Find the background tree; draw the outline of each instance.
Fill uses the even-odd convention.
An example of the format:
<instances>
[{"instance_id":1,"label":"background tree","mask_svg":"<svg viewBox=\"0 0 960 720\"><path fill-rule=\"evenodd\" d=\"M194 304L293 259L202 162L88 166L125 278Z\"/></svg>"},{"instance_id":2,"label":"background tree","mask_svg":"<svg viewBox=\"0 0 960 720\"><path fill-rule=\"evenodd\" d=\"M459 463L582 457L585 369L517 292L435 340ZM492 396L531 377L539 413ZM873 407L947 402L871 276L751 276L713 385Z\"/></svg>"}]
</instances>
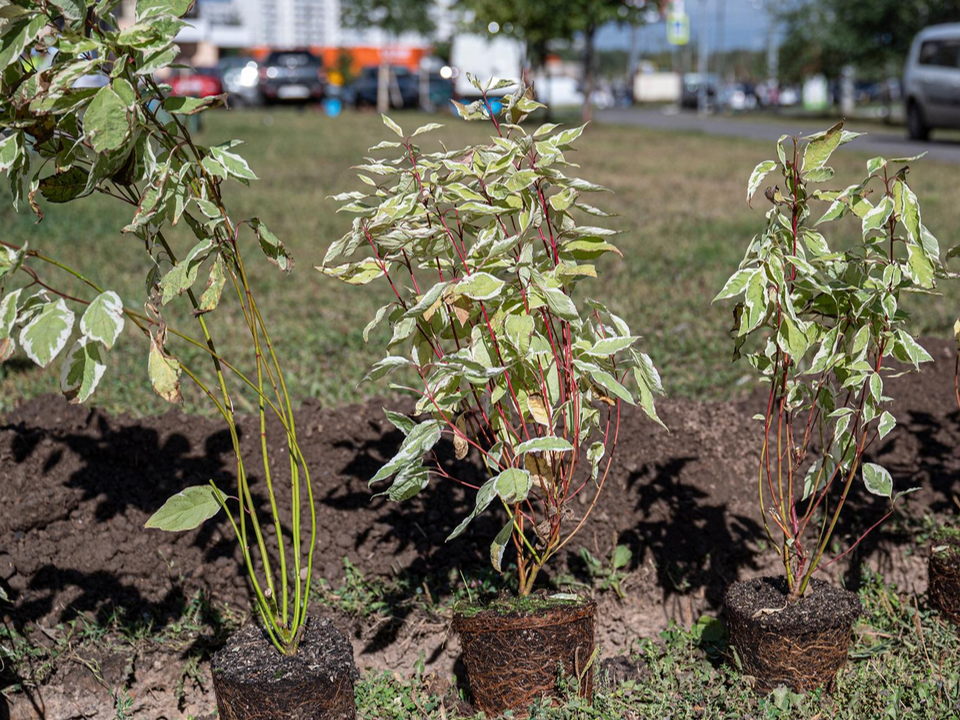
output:
<instances>
[{"instance_id":1,"label":"background tree","mask_svg":"<svg viewBox=\"0 0 960 720\"><path fill-rule=\"evenodd\" d=\"M821 73L831 79L837 78L845 65L853 65L861 78L882 79L900 73L914 36L927 25L960 20L960 0L872 0L868 3L851 2L847 0L790 0L777 15L785 25L784 39L780 54L780 70L782 78L789 81L797 81L812 74Z\"/></svg>"},{"instance_id":2,"label":"background tree","mask_svg":"<svg viewBox=\"0 0 960 720\"><path fill-rule=\"evenodd\" d=\"M435 29L435 22L432 13L434 3L430 0L341 0L341 18L344 25L350 28L380 28L392 41L407 31L429 36ZM389 108L389 92L394 79L386 52L381 52L378 85L377 103L379 112L386 112Z\"/></svg>"},{"instance_id":3,"label":"background tree","mask_svg":"<svg viewBox=\"0 0 960 720\"><path fill-rule=\"evenodd\" d=\"M544 69L550 41L571 41L580 35L583 39L583 79L585 99L583 109L583 118L588 121L593 113L589 100L596 85L596 33L603 25L610 22L636 24L643 23L647 12L653 8L660 10L665 0L513 0L509 5L500 0L458 0L456 6L467 13L468 19L478 31L485 32L490 22L496 22L504 33L526 43L527 58L534 69Z\"/></svg>"}]
</instances>

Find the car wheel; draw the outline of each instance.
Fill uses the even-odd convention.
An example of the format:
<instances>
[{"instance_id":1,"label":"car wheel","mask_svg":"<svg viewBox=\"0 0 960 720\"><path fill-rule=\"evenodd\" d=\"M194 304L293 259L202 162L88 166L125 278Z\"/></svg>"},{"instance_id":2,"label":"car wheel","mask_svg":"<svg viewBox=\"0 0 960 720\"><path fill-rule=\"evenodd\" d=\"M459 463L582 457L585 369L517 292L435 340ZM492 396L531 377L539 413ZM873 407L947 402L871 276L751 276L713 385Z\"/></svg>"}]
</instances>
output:
<instances>
[{"instance_id":1,"label":"car wheel","mask_svg":"<svg viewBox=\"0 0 960 720\"><path fill-rule=\"evenodd\" d=\"M920 141L925 141L929 139L930 129L926 122L922 109L917 101L911 101L908 106L907 113L907 123L908 135L911 140Z\"/></svg>"}]
</instances>

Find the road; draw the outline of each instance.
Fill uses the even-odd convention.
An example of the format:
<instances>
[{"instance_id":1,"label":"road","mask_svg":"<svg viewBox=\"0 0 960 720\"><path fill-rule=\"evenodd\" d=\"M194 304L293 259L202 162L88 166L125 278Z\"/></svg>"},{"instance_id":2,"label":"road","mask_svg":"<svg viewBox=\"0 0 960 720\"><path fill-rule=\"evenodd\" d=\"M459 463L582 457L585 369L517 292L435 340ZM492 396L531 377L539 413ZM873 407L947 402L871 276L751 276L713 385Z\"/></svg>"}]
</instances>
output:
<instances>
[{"instance_id":1,"label":"road","mask_svg":"<svg viewBox=\"0 0 960 720\"><path fill-rule=\"evenodd\" d=\"M639 110L628 108L619 108L596 112L597 122L608 124L632 125L657 129L690 132L700 132L713 135L774 142L782 135L813 132L825 128L825 124L818 125L810 119L770 118L759 120L726 117L700 116L693 112L679 112L668 110ZM874 123L859 123L854 119L846 125L847 129L868 133L842 149L850 148L887 157L910 156L927 151L929 158L945 162L960 164L960 142L953 140L936 140L925 142L916 142L908 140L903 129L885 128Z\"/></svg>"}]
</instances>

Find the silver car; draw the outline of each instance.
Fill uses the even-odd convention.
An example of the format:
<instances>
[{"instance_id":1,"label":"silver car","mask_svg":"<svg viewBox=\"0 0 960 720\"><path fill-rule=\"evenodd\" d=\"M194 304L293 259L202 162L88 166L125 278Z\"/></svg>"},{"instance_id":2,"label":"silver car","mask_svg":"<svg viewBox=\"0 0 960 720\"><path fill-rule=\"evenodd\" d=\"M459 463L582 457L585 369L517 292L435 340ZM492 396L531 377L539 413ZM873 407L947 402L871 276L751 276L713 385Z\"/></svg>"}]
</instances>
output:
<instances>
[{"instance_id":1,"label":"silver car","mask_svg":"<svg viewBox=\"0 0 960 720\"><path fill-rule=\"evenodd\" d=\"M924 29L914 40L906 63L904 77L904 99L909 138L915 140L927 140L931 130L937 128L960 128L960 22L934 26Z\"/></svg>"}]
</instances>

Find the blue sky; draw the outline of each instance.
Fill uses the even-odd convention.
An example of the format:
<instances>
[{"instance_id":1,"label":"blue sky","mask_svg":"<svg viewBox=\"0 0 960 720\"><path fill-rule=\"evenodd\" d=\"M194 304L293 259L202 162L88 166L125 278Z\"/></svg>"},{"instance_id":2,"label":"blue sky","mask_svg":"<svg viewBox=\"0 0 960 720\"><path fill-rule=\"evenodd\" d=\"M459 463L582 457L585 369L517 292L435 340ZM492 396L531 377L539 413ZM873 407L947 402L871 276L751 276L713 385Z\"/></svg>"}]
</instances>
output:
<instances>
[{"instance_id":1,"label":"blue sky","mask_svg":"<svg viewBox=\"0 0 960 720\"><path fill-rule=\"evenodd\" d=\"M766 47L770 13L765 8L777 0L706 0L706 14L708 35L711 51L718 49L745 49L760 50ZM641 54L667 49L665 24L661 22L639 29L639 42ZM604 49L629 49L631 30L610 25L598 32L597 45ZM702 0L686 0L686 11L690 17L691 31L691 43L697 43L697 35L703 23ZM718 12L722 8L723 24L718 23Z\"/></svg>"}]
</instances>

